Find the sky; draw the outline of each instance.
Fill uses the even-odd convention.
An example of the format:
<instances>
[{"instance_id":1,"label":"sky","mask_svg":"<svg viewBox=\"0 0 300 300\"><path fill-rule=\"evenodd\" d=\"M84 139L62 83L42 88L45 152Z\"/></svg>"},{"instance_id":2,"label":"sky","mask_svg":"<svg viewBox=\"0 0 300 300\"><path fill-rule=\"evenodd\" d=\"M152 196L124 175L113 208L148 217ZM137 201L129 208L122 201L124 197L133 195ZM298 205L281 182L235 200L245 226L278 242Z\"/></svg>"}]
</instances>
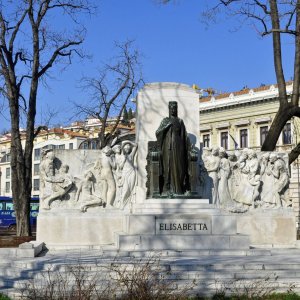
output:
<instances>
[{"instance_id":1,"label":"sky","mask_svg":"<svg viewBox=\"0 0 300 300\"><path fill-rule=\"evenodd\" d=\"M276 83L272 53L272 41L270 37L261 38L253 27L245 25L236 30L236 23L234 19L226 18L208 26L201 22L201 12L204 8L204 1L194 0L177 0L174 4L160 5L154 0L95 0L98 4L97 14L84 19L87 35L83 47L92 57L83 61L75 58L72 65L65 70L52 73L52 78L47 81L48 87L40 86L38 98L37 117L37 123L42 123L44 112L48 107L60 111L52 123L65 125L76 119L72 102L85 102L89 100L89 95L79 87L83 76L95 76L97 68L109 60L114 52L114 42L123 42L128 39L135 40L135 45L142 54L141 60L145 82L178 82L191 85L196 84L203 89L212 88L219 92L228 92L240 90L245 86L251 88L266 84ZM285 63L285 69L286 81L292 77L293 50L291 41L284 39L283 44L285 48L283 55ZM9 129L8 110L6 109L0 117L0 130ZM58 26L65 26L57 15L54 22Z\"/></svg>"}]
</instances>

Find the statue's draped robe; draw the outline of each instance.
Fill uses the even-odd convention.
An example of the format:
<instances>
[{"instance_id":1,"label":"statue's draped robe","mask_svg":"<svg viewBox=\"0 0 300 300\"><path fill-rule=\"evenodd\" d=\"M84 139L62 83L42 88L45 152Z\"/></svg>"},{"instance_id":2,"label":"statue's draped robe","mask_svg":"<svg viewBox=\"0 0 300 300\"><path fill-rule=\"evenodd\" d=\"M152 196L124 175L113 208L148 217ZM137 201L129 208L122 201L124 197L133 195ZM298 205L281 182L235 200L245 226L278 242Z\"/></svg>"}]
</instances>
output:
<instances>
[{"instance_id":1,"label":"statue's draped robe","mask_svg":"<svg viewBox=\"0 0 300 300\"><path fill-rule=\"evenodd\" d=\"M176 117L168 117L163 119L156 133L156 135L160 152L160 167L159 171L160 179L160 193L170 192L176 194L184 194L188 188L188 158L187 139L187 135L184 123L182 120Z\"/></svg>"}]
</instances>

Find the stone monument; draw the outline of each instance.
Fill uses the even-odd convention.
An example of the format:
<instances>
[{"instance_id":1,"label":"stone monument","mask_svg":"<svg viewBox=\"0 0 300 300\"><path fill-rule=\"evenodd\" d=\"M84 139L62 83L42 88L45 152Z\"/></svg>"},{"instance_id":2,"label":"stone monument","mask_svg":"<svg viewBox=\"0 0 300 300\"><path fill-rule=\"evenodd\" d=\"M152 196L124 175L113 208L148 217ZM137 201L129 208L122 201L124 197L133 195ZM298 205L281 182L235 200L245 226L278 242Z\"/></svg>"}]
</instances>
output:
<instances>
[{"instance_id":1,"label":"stone monument","mask_svg":"<svg viewBox=\"0 0 300 300\"><path fill-rule=\"evenodd\" d=\"M296 240L296 224L288 193L289 175L287 155L280 153L263 153L249 149L230 151L218 147L201 149L202 155L200 159L198 95L193 89L186 85L174 83L155 83L146 85L137 95L137 110L136 141L116 141L100 150L49 150L44 153L40 167L41 177L41 208L37 223L37 240L46 243L47 248L98 248L109 247L118 250L182 250L205 249L209 250L232 249L249 249L249 246L293 246Z\"/></svg>"}]
</instances>

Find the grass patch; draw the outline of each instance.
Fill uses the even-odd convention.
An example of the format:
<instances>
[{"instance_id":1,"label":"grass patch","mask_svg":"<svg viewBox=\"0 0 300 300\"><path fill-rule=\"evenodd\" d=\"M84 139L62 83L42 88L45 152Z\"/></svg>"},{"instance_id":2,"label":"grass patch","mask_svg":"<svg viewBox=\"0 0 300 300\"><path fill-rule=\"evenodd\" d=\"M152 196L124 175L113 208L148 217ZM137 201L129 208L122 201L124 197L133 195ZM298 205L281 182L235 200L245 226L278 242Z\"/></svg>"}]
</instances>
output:
<instances>
[{"instance_id":1,"label":"grass patch","mask_svg":"<svg viewBox=\"0 0 300 300\"><path fill-rule=\"evenodd\" d=\"M221 295L217 294L210 298L204 298L198 297L200 298L195 298L192 300L211 300L209 299L216 300L264 300L300 300L300 295L294 294L296 293L292 293L286 292L288 293L273 293L269 295L259 296L254 296L254 297L246 295L233 295L229 296Z\"/></svg>"},{"instance_id":2,"label":"grass patch","mask_svg":"<svg viewBox=\"0 0 300 300\"><path fill-rule=\"evenodd\" d=\"M10 298L5 295L1 294L0 295L0 300L10 300Z\"/></svg>"},{"instance_id":3,"label":"grass patch","mask_svg":"<svg viewBox=\"0 0 300 300\"><path fill-rule=\"evenodd\" d=\"M270 294L272 295L268 296L267 300L300 300L300 295L298 295L294 293L287 293L279 294L281 293L276 294L276 293L274 294Z\"/></svg>"}]
</instances>

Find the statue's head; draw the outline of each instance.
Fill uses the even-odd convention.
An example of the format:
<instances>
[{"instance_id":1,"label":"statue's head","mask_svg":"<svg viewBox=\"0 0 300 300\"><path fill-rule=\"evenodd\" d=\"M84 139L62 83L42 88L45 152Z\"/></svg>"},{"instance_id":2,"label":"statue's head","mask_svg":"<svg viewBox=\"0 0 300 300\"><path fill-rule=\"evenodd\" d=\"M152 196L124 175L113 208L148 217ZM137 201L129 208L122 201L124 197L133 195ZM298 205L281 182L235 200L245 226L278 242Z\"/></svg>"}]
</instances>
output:
<instances>
[{"instance_id":1,"label":"statue's head","mask_svg":"<svg viewBox=\"0 0 300 300\"><path fill-rule=\"evenodd\" d=\"M219 155L221 158L226 157L226 152L224 148L222 147L220 147L219 150Z\"/></svg>"},{"instance_id":2,"label":"statue's head","mask_svg":"<svg viewBox=\"0 0 300 300\"><path fill-rule=\"evenodd\" d=\"M212 155L217 156L219 155L219 148L217 147L213 147L212 150Z\"/></svg>"},{"instance_id":3,"label":"statue's head","mask_svg":"<svg viewBox=\"0 0 300 300\"><path fill-rule=\"evenodd\" d=\"M132 148L131 144L127 143L125 143L123 149L124 154L129 154L131 152Z\"/></svg>"},{"instance_id":4,"label":"statue's head","mask_svg":"<svg viewBox=\"0 0 300 300\"><path fill-rule=\"evenodd\" d=\"M65 164L63 165L62 165L61 169L63 173L68 173L69 169L69 165Z\"/></svg>"},{"instance_id":5,"label":"statue's head","mask_svg":"<svg viewBox=\"0 0 300 300\"><path fill-rule=\"evenodd\" d=\"M256 158L256 154L254 150L253 149L249 149L248 151L248 155L249 159Z\"/></svg>"},{"instance_id":6,"label":"statue's head","mask_svg":"<svg viewBox=\"0 0 300 300\"><path fill-rule=\"evenodd\" d=\"M93 173L90 171L86 171L84 174L85 178L88 180L92 179L93 177Z\"/></svg>"},{"instance_id":7,"label":"statue's head","mask_svg":"<svg viewBox=\"0 0 300 300\"><path fill-rule=\"evenodd\" d=\"M121 145L117 144L119 145L115 145L112 149L115 154L120 154L121 152Z\"/></svg>"},{"instance_id":8,"label":"statue's head","mask_svg":"<svg viewBox=\"0 0 300 300\"><path fill-rule=\"evenodd\" d=\"M178 106L176 101L170 101L169 104L169 116L176 117L178 116Z\"/></svg>"},{"instance_id":9,"label":"statue's head","mask_svg":"<svg viewBox=\"0 0 300 300\"><path fill-rule=\"evenodd\" d=\"M278 158L277 154L273 153L271 153L269 157L270 162L273 163L275 162Z\"/></svg>"},{"instance_id":10,"label":"statue's head","mask_svg":"<svg viewBox=\"0 0 300 300\"><path fill-rule=\"evenodd\" d=\"M51 159L49 160L54 160L55 156L53 151L50 150L50 152L49 150L46 154L46 158Z\"/></svg>"}]
</instances>

